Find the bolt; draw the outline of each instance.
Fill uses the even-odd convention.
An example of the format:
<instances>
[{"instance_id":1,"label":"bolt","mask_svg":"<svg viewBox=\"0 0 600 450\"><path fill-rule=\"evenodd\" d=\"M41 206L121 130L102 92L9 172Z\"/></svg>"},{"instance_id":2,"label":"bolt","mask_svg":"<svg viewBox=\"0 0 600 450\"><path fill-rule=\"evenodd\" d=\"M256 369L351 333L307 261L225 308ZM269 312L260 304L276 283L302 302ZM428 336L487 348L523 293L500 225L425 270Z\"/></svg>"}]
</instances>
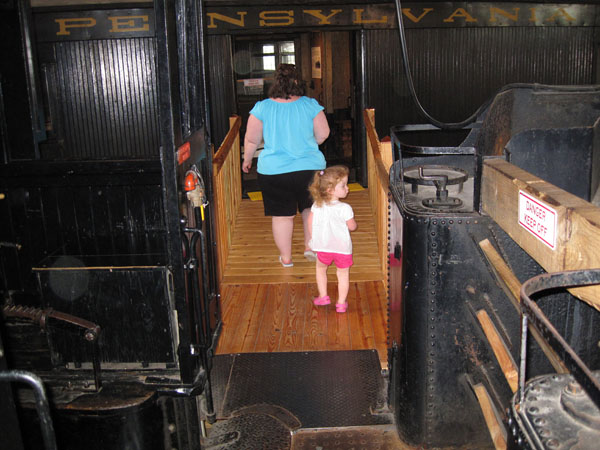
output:
<instances>
[{"instance_id":1,"label":"bolt","mask_svg":"<svg viewBox=\"0 0 600 450\"><path fill-rule=\"evenodd\" d=\"M571 381L565 388L565 392L570 394L573 395L578 395L582 394L582 390L580 384L575 381Z\"/></svg>"}]
</instances>

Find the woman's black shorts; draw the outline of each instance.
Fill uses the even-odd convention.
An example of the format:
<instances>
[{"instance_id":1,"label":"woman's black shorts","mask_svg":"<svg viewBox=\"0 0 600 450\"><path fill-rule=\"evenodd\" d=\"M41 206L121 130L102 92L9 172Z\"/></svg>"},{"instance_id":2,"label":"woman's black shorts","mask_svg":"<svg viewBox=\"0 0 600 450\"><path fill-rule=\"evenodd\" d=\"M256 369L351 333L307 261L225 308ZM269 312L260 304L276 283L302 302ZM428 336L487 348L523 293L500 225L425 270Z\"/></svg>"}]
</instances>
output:
<instances>
[{"instance_id":1,"label":"woman's black shorts","mask_svg":"<svg viewBox=\"0 0 600 450\"><path fill-rule=\"evenodd\" d=\"M312 206L313 201L308 191L308 187L313 179L315 171L311 170L306 170L273 175L258 174L258 180L262 193L265 216L294 216L298 211L302 212L303 210Z\"/></svg>"}]
</instances>

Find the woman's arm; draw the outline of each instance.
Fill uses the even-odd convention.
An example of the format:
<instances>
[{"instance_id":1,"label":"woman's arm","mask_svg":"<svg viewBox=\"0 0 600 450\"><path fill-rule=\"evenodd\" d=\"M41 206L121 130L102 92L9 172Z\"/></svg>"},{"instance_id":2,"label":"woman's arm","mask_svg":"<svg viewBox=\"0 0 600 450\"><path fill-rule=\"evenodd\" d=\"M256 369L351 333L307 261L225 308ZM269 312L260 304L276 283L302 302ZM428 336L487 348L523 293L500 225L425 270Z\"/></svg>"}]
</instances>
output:
<instances>
[{"instance_id":1,"label":"woman's arm","mask_svg":"<svg viewBox=\"0 0 600 450\"><path fill-rule=\"evenodd\" d=\"M263 125L261 121L253 115L251 113L248 119L246 131L244 139L244 157L242 166L242 170L247 174L252 166L253 156L257 149L263 138Z\"/></svg>"},{"instance_id":2,"label":"woman's arm","mask_svg":"<svg viewBox=\"0 0 600 450\"><path fill-rule=\"evenodd\" d=\"M322 144L327 138L329 136L330 130L326 117L323 111L320 111L313 120L313 124L314 134L317 144Z\"/></svg>"}]
</instances>

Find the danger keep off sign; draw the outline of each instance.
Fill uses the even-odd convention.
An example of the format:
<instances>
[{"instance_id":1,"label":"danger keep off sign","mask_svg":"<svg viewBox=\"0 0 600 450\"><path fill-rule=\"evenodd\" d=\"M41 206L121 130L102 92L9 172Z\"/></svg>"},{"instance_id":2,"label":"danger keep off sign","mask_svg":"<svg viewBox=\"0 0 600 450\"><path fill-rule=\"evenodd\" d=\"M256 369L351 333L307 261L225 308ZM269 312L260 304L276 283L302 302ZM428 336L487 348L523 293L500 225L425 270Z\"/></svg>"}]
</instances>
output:
<instances>
[{"instance_id":1,"label":"danger keep off sign","mask_svg":"<svg viewBox=\"0 0 600 450\"><path fill-rule=\"evenodd\" d=\"M554 209L539 200L532 197L523 191L519 191L519 224L554 251L556 247L557 213Z\"/></svg>"}]
</instances>

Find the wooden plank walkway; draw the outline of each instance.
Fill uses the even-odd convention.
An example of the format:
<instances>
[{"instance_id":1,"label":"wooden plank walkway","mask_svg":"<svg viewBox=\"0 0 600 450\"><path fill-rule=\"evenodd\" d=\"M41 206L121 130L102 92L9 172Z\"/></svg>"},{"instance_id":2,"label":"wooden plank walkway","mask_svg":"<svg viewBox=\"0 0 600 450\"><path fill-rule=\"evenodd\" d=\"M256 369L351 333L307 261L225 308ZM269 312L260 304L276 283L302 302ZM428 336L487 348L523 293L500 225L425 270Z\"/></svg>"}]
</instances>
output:
<instances>
[{"instance_id":1,"label":"wooden plank walkway","mask_svg":"<svg viewBox=\"0 0 600 450\"><path fill-rule=\"evenodd\" d=\"M262 201L243 200L234 225L233 242L226 265L222 284L302 282L313 282L315 278L315 264L306 260L303 256L304 248L301 216L297 215L294 229L292 254L294 264L293 268L283 268L278 260L279 253L274 243L271 228L271 218L264 216ZM365 281L382 280L385 272L378 259L376 232L367 189L366 190L350 192L345 201L353 207L358 229L352 233L354 264L350 271L350 281ZM330 267L328 275L329 281L335 281L335 267Z\"/></svg>"},{"instance_id":2,"label":"wooden plank walkway","mask_svg":"<svg viewBox=\"0 0 600 450\"><path fill-rule=\"evenodd\" d=\"M367 190L351 192L346 200L353 208L359 228L352 234L355 263L350 272L349 308L346 314L337 314L333 305L318 308L311 303L317 292L315 277L315 263L304 259L303 235L301 218L297 215L294 233L293 255L294 267L284 269L278 262L278 251L272 238L270 217L264 217L262 201L243 200L235 224L234 241L225 269L221 287L221 302L223 326L216 353L223 354L253 352L268 352L377 349L382 367L387 369L387 295L383 283L384 271L379 264L375 227ZM337 296L337 285L334 267L330 267L328 274L329 282L328 291L335 303Z\"/></svg>"},{"instance_id":3,"label":"wooden plank walkway","mask_svg":"<svg viewBox=\"0 0 600 450\"><path fill-rule=\"evenodd\" d=\"M387 368L387 296L381 281L351 282L348 298L349 306L347 313L336 314L334 305L314 306L312 300L317 294L316 283L299 283L222 285L221 300L223 326L216 354L264 352L278 352L377 349L382 368ZM330 283L329 290L335 293L336 283Z\"/></svg>"}]
</instances>

